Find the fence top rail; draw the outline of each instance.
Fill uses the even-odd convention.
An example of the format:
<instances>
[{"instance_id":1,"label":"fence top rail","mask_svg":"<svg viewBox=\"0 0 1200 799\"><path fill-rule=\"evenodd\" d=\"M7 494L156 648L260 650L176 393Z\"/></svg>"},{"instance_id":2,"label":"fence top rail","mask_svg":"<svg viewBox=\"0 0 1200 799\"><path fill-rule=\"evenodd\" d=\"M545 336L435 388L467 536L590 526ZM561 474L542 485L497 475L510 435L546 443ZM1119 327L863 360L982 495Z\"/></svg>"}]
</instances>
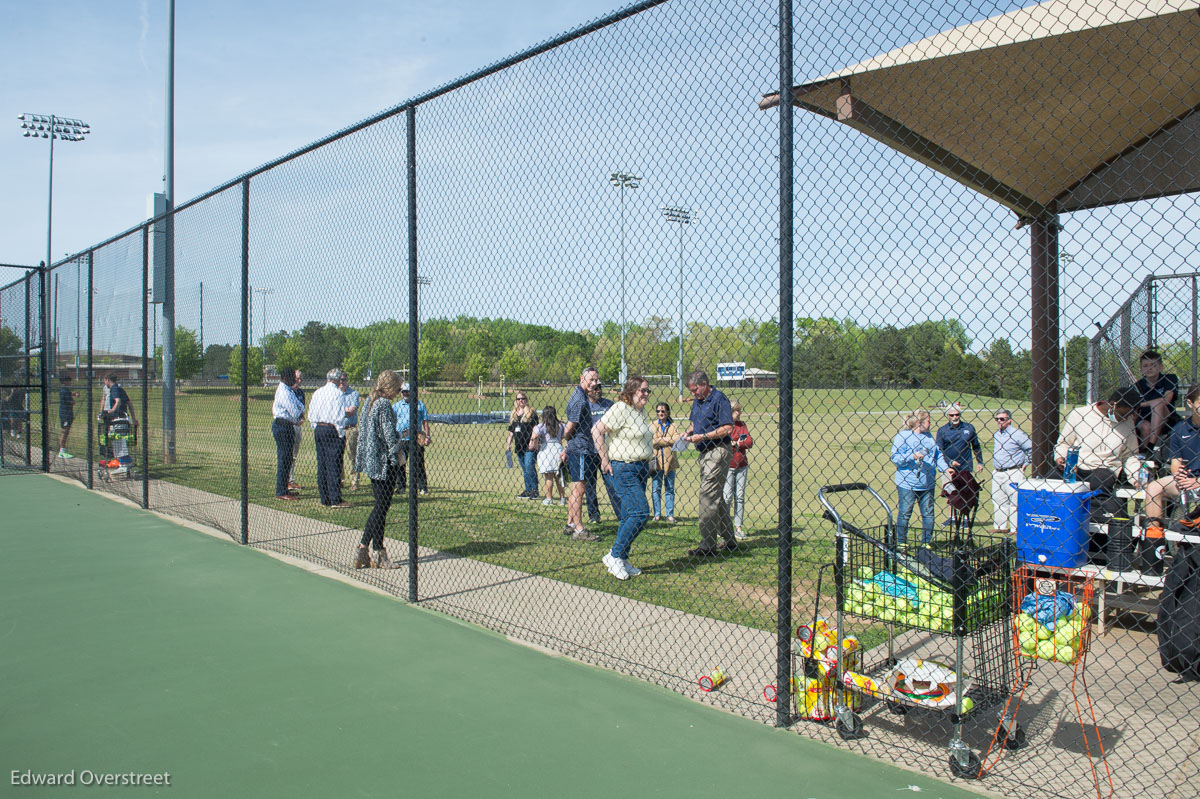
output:
<instances>
[{"instance_id":1,"label":"fence top rail","mask_svg":"<svg viewBox=\"0 0 1200 799\"><path fill-rule=\"evenodd\" d=\"M86 249L68 256L54 264L52 268L71 261L133 233L163 219L170 214L182 211L263 173L352 134L470 84L659 5L665 4L669 0L642 0L572 29L562 34L433 89L344 128L235 177L193 198L175 206L173 210L148 219Z\"/></svg>"},{"instance_id":2,"label":"fence top rail","mask_svg":"<svg viewBox=\"0 0 1200 799\"><path fill-rule=\"evenodd\" d=\"M1153 274L1145 278L1139 286L1132 292L1130 296L1104 324L1103 328L1108 329L1118 318L1129 310L1133 298L1156 282L1164 282L1168 280L1200 278L1200 272L1194 272L1181 273ZM1089 339L1092 344L1099 344L1102 339L1102 333L1098 331Z\"/></svg>"}]
</instances>

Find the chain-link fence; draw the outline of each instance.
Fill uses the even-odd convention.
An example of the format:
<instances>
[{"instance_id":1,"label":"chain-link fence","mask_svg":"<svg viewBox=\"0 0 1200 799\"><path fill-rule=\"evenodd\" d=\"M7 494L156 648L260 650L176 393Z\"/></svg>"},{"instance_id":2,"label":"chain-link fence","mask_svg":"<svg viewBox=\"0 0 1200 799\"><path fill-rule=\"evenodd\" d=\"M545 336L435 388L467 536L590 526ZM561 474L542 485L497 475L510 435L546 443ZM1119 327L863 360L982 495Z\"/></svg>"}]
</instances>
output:
<instances>
[{"instance_id":1,"label":"chain-link fence","mask_svg":"<svg viewBox=\"0 0 1200 799\"><path fill-rule=\"evenodd\" d=\"M54 428L53 468L153 508L217 527L238 541L329 566L405 598L742 713L911 767L976 778L1003 794L1075 797L1093 792L1192 797L1200 785L1193 615L1197 540L1188 523L1191 445L1167 446L1194 376L1200 165L1200 21L1195 2L1050 2L1024 9L994 3L806 6L798 16L755 0L644 2L349 128L190 201L165 218L118 236L51 270L51 417L72 399L77 429ZM36 274L0 291L5 329L29 386L38 293ZM1103 403L1123 381L1113 346L1129 360L1153 345L1181 383L1149 379L1140 395ZM1142 473L1139 450L1176 465L1176 476ZM163 386L163 348L170 336L177 386ZM1094 323L1111 317L1104 349Z\"/></svg>"}]
</instances>

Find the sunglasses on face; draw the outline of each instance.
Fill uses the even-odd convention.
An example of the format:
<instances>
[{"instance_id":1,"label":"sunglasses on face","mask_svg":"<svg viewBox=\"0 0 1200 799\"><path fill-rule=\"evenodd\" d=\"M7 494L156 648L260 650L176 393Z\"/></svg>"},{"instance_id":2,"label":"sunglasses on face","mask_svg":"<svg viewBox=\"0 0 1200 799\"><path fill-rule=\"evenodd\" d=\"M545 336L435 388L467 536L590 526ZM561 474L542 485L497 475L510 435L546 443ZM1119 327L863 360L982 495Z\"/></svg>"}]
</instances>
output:
<instances>
[{"instance_id":1,"label":"sunglasses on face","mask_svg":"<svg viewBox=\"0 0 1200 799\"><path fill-rule=\"evenodd\" d=\"M1006 417L996 417L995 420L997 422L1005 422L1010 420Z\"/></svg>"},{"instance_id":2,"label":"sunglasses on face","mask_svg":"<svg viewBox=\"0 0 1200 799\"><path fill-rule=\"evenodd\" d=\"M961 414L955 413L948 414L949 419L950 418L960 418Z\"/></svg>"}]
</instances>

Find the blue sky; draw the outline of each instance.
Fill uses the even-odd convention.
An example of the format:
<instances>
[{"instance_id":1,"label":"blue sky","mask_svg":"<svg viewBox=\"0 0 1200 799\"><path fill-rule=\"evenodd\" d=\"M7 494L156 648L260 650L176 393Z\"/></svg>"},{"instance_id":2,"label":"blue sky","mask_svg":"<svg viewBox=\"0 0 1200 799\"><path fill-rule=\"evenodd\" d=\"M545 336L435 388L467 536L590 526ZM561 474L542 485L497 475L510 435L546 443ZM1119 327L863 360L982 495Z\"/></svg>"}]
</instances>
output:
<instances>
[{"instance_id":1,"label":"blue sky","mask_svg":"<svg viewBox=\"0 0 1200 799\"><path fill-rule=\"evenodd\" d=\"M628 320L679 316L679 228L663 220L662 206L685 205L699 214L685 232L685 320L721 324L778 317L777 116L754 106L761 93L778 88L773 0L676 0L420 107L418 114L420 269L432 282L422 294L422 316L504 317L587 330L620 317L621 204L606 175L621 168L643 175L642 188L625 196ZM347 126L610 12L611 1L341 5L180 1L176 14L176 200L181 202ZM1000 206L833 121L796 112L796 314L902 326L926 319L959 318L979 350L1000 336L1025 349L1029 339L1029 237ZM80 117L94 126L88 141L55 148L55 261L108 238L146 219L146 197L161 187L165 3L68 1L8 6L0 39L5 64L0 109L10 113L9 134L0 135L0 261L36 263L45 253L46 146L21 137L16 114L24 111ZM403 119L384 123L254 180L251 284L268 288L268 330L297 329L310 319L352 325L408 316L402 205ZM1064 216L1063 250L1077 257L1062 268L1062 336L1092 335L1092 320L1105 320L1148 273L1195 268L1197 199L1181 198ZM1013 2L898 2L883 16L869 2L813 2L798 10L795 75L802 82L961 24L1011 10ZM177 322L196 329L200 281L205 281L206 342L236 341L237 197L230 194L182 216L177 232ZM129 350L140 319L136 284L102 276L97 345Z\"/></svg>"},{"instance_id":2,"label":"blue sky","mask_svg":"<svg viewBox=\"0 0 1200 799\"><path fill-rule=\"evenodd\" d=\"M176 2L175 181L177 200L182 201L345 126L613 10L617 0L522 0L500 3L472 0L354 3L204 0ZM146 219L146 196L162 188L163 154L166 0L63 0L29 3L6 0L0 34L2 67L0 155L4 189L0 194L0 262L35 263L45 258L47 146L22 137L17 113L52 113L89 121L94 133L84 142L55 147L54 260L89 246Z\"/></svg>"}]
</instances>

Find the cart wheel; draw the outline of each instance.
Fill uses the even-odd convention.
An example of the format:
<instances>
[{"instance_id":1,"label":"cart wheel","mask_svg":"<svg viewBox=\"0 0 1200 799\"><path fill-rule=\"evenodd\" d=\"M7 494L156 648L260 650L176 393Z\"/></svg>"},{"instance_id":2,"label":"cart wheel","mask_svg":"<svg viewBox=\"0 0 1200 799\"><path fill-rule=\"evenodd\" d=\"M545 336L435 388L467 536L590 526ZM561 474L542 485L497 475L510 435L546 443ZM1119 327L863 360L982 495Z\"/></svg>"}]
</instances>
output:
<instances>
[{"instance_id":1,"label":"cart wheel","mask_svg":"<svg viewBox=\"0 0 1200 799\"><path fill-rule=\"evenodd\" d=\"M763 690L763 696L766 701L771 702L777 702L778 696L776 687L773 685L766 685Z\"/></svg>"},{"instance_id":2,"label":"cart wheel","mask_svg":"<svg viewBox=\"0 0 1200 799\"><path fill-rule=\"evenodd\" d=\"M862 720L856 714L851 714L851 725L848 730L839 718L835 723L835 728L842 739L847 741L856 740L865 737L866 735Z\"/></svg>"},{"instance_id":3,"label":"cart wheel","mask_svg":"<svg viewBox=\"0 0 1200 799\"><path fill-rule=\"evenodd\" d=\"M978 756L972 750L968 756L968 762L966 767L961 766L956 755L952 753L949 759L949 763L951 774L956 777L966 779L979 779L982 765Z\"/></svg>"},{"instance_id":4,"label":"cart wheel","mask_svg":"<svg viewBox=\"0 0 1200 799\"><path fill-rule=\"evenodd\" d=\"M898 716L904 716L908 713L908 708L898 702L891 700L886 700L886 709L891 713Z\"/></svg>"},{"instance_id":5,"label":"cart wheel","mask_svg":"<svg viewBox=\"0 0 1200 799\"><path fill-rule=\"evenodd\" d=\"M1027 742L1026 734L1022 727L1016 725L1011 733L1006 739L1004 743L1005 748L1009 750L1018 750L1024 747Z\"/></svg>"}]
</instances>

